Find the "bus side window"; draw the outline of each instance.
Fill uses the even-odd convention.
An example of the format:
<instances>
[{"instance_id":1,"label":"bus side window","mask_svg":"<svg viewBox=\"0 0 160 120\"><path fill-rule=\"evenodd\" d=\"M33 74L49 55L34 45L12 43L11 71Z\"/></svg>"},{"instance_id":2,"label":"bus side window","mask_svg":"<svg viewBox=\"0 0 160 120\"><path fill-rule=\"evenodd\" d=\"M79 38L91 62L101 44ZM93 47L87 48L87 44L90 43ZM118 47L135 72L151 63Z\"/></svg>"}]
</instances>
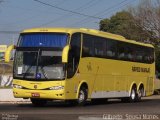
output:
<instances>
[{"instance_id":1,"label":"bus side window","mask_svg":"<svg viewBox=\"0 0 160 120\"><path fill-rule=\"evenodd\" d=\"M147 48L146 55L145 59L146 63L153 63L154 61L154 49L150 48Z\"/></svg>"},{"instance_id":2,"label":"bus side window","mask_svg":"<svg viewBox=\"0 0 160 120\"><path fill-rule=\"evenodd\" d=\"M105 47L106 43L104 42L106 42L103 38L97 37L95 37L94 40L94 46L95 56L98 57L105 57L104 53L105 55Z\"/></svg>"},{"instance_id":3,"label":"bus side window","mask_svg":"<svg viewBox=\"0 0 160 120\"><path fill-rule=\"evenodd\" d=\"M144 49L143 62L146 63L150 63L149 56L149 49L147 48Z\"/></svg>"},{"instance_id":4,"label":"bus side window","mask_svg":"<svg viewBox=\"0 0 160 120\"><path fill-rule=\"evenodd\" d=\"M118 59L126 61L131 61L131 60L133 56L131 53L130 44L123 42L119 42L118 45Z\"/></svg>"},{"instance_id":5,"label":"bus side window","mask_svg":"<svg viewBox=\"0 0 160 120\"><path fill-rule=\"evenodd\" d=\"M133 57L134 59L134 55L133 46L132 45L128 43L124 43L124 51L125 57L124 55L124 60L129 61L134 61L134 60Z\"/></svg>"},{"instance_id":6,"label":"bus side window","mask_svg":"<svg viewBox=\"0 0 160 120\"><path fill-rule=\"evenodd\" d=\"M143 55L143 49L139 47L141 46L136 46L135 50L136 56L136 57L135 61L138 62L143 62L143 57L144 53Z\"/></svg>"},{"instance_id":7,"label":"bus side window","mask_svg":"<svg viewBox=\"0 0 160 120\"><path fill-rule=\"evenodd\" d=\"M107 46L106 49L106 57L109 58L116 58L117 50L117 42L113 40L107 40L106 45Z\"/></svg>"},{"instance_id":8,"label":"bus side window","mask_svg":"<svg viewBox=\"0 0 160 120\"><path fill-rule=\"evenodd\" d=\"M89 35L83 34L83 43L82 47L83 45L82 52L82 57L90 57L94 56L94 52L93 41L93 37Z\"/></svg>"}]
</instances>

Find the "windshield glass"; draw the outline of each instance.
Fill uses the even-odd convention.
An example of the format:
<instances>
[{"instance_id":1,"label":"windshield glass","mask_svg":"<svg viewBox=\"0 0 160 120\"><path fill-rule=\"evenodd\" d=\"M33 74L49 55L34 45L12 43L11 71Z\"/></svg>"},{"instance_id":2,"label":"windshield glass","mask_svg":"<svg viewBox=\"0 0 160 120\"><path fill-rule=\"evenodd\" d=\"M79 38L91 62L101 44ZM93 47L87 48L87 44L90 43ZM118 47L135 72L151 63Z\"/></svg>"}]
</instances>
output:
<instances>
[{"instance_id":1,"label":"windshield glass","mask_svg":"<svg viewBox=\"0 0 160 120\"><path fill-rule=\"evenodd\" d=\"M18 44L16 49L14 71L14 78L23 79L41 80L46 79L44 80L51 79L64 79L65 75L64 69L64 65L62 62L62 51L65 46L66 46L68 38L69 35L65 33L52 33L43 32L39 33L22 33L19 38Z\"/></svg>"},{"instance_id":2,"label":"windshield glass","mask_svg":"<svg viewBox=\"0 0 160 120\"><path fill-rule=\"evenodd\" d=\"M24 33L20 35L19 40L18 46L21 47L56 47L63 48L67 43L68 34L60 33Z\"/></svg>"},{"instance_id":3,"label":"windshield glass","mask_svg":"<svg viewBox=\"0 0 160 120\"><path fill-rule=\"evenodd\" d=\"M62 58L61 56L62 52L60 51L42 51L40 57L39 56L38 67L38 71L37 78L39 77L47 79L53 79L51 78L58 79L63 79L64 77L64 65L62 63Z\"/></svg>"},{"instance_id":4,"label":"windshield glass","mask_svg":"<svg viewBox=\"0 0 160 120\"><path fill-rule=\"evenodd\" d=\"M28 51L23 49L24 50L18 50L17 48L15 59L14 74L14 78L25 79L33 79L37 80L46 79L44 80L51 79L64 79L65 75L64 64L62 64L62 51L60 50L57 51L53 50L45 50L41 48L42 49L32 50Z\"/></svg>"}]
</instances>

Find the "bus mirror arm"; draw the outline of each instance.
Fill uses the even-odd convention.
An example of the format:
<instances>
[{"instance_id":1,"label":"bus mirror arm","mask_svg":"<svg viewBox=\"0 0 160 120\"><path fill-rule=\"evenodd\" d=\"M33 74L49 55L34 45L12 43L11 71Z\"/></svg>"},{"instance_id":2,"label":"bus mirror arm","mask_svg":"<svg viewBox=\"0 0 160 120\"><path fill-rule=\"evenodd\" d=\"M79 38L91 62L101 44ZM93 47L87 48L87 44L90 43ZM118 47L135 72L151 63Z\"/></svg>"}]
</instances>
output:
<instances>
[{"instance_id":1,"label":"bus mirror arm","mask_svg":"<svg viewBox=\"0 0 160 120\"><path fill-rule=\"evenodd\" d=\"M16 48L16 46L14 45L10 45L7 49L5 53L5 62L10 62L11 52L12 50Z\"/></svg>"},{"instance_id":2,"label":"bus mirror arm","mask_svg":"<svg viewBox=\"0 0 160 120\"><path fill-rule=\"evenodd\" d=\"M69 49L70 49L69 45L67 45L63 48L62 55L62 63L67 63L68 61L68 57Z\"/></svg>"}]
</instances>

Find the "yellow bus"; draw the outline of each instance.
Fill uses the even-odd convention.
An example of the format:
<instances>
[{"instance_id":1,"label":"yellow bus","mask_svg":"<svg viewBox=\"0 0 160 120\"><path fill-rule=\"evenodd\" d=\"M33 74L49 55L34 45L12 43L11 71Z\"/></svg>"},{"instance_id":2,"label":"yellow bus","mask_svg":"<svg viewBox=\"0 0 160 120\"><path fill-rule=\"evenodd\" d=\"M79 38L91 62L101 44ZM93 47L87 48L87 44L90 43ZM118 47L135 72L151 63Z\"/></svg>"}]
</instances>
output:
<instances>
[{"instance_id":1,"label":"yellow bus","mask_svg":"<svg viewBox=\"0 0 160 120\"><path fill-rule=\"evenodd\" d=\"M79 28L80 29L66 28L35 28L33 29L24 30L20 35L17 45L14 59L13 82L13 93L15 98L23 98L25 99L30 98L32 103L35 105L43 105L50 100L62 100L72 102L76 102L84 106L87 100L91 100L115 98L119 98L123 100L133 102L141 100L142 96L152 95L154 86L153 82L155 73L154 48L151 44L145 44L126 39L121 36L109 33L91 29Z\"/></svg>"}]
</instances>

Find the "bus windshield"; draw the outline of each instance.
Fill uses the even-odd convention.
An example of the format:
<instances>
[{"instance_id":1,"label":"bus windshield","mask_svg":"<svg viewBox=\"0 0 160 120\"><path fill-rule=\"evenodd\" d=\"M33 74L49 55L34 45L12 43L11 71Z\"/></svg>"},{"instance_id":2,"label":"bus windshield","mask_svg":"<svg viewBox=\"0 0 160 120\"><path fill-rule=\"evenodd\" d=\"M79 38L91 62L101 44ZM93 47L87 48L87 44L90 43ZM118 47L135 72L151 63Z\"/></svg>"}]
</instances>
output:
<instances>
[{"instance_id":1,"label":"bus windshield","mask_svg":"<svg viewBox=\"0 0 160 120\"><path fill-rule=\"evenodd\" d=\"M18 45L20 47L58 47L63 48L67 43L68 34L62 33L24 33L20 35Z\"/></svg>"},{"instance_id":2,"label":"bus windshield","mask_svg":"<svg viewBox=\"0 0 160 120\"><path fill-rule=\"evenodd\" d=\"M15 78L26 79L39 79L37 80L46 79L44 80L50 79L48 80L55 79L64 79L65 75L65 68L63 63L62 62L62 55L61 57L62 51L44 50L40 49L38 50L17 50L16 53L15 59L14 76Z\"/></svg>"},{"instance_id":3,"label":"bus windshield","mask_svg":"<svg viewBox=\"0 0 160 120\"><path fill-rule=\"evenodd\" d=\"M14 78L28 80L49 80L64 79L65 77L65 67L63 63L62 62L62 51L64 47L67 43L68 36L67 34L55 33L32 33L30 34L21 34L19 40L18 46L16 49L15 59L14 72Z\"/></svg>"}]
</instances>

